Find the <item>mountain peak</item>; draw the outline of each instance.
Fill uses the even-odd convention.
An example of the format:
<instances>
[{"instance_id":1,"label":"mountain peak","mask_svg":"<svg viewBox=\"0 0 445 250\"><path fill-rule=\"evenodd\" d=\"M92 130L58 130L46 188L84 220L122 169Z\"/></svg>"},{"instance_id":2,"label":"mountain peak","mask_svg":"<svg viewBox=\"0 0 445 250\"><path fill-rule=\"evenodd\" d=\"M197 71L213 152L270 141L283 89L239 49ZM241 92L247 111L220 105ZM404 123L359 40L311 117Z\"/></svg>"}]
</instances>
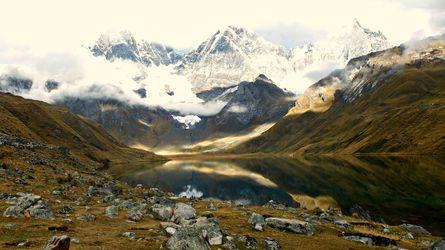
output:
<instances>
[{"instance_id":1,"label":"mountain peak","mask_svg":"<svg viewBox=\"0 0 445 250\"><path fill-rule=\"evenodd\" d=\"M266 76L267 75L262 74L258 75L255 79L254 82L261 81L273 83L273 81Z\"/></svg>"},{"instance_id":2,"label":"mountain peak","mask_svg":"<svg viewBox=\"0 0 445 250\"><path fill-rule=\"evenodd\" d=\"M95 43L94 45L89 47L94 56L104 56L107 60L112 61L116 59L128 60L141 63L147 66L154 65L158 66L161 65L167 65L174 64L183 59L181 58L183 57L172 48L156 42L148 42L144 40L139 41L135 39L131 32L124 30L120 31L109 31L100 35L99 39Z\"/></svg>"},{"instance_id":3,"label":"mountain peak","mask_svg":"<svg viewBox=\"0 0 445 250\"><path fill-rule=\"evenodd\" d=\"M352 27L357 28L363 28L357 18L354 18L352 22Z\"/></svg>"}]
</instances>

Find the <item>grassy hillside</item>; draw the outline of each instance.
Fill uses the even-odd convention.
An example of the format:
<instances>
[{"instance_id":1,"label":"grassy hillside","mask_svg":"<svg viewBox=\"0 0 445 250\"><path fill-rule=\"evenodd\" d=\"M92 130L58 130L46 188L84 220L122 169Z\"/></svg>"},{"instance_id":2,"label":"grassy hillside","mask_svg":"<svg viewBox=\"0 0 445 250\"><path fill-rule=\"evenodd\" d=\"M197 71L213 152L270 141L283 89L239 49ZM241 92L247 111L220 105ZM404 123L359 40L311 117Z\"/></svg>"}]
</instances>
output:
<instances>
[{"instance_id":1,"label":"grassy hillside","mask_svg":"<svg viewBox=\"0 0 445 250\"><path fill-rule=\"evenodd\" d=\"M270 129L260 136L249 141L234 149L235 152L267 152L293 154L304 153L340 153L344 154L365 153L433 154L445 154L445 86L445 63L441 61L435 61L428 64L417 65L407 64L400 68L396 74L378 83L376 87L362 95L351 103L345 102L341 96L343 91L336 91L332 106L325 111L319 112L309 111L299 114L286 116Z\"/></svg>"},{"instance_id":2,"label":"grassy hillside","mask_svg":"<svg viewBox=\"0 0 445 250\"><path fill-rule=\"evenodd\" d=\"M25 138L63 147L68 148L73 155L81 159L100 163L103 165L107 165L111 163L123 163L127 161L143 161L162 160L163 158L152 153L128 148L109 135L103 128L93 121L74 114L64 107L55 106L39 101L29 100L9 94L4 93L0 93L0 134L3 134Z\"/></svg>"}]
</instances>

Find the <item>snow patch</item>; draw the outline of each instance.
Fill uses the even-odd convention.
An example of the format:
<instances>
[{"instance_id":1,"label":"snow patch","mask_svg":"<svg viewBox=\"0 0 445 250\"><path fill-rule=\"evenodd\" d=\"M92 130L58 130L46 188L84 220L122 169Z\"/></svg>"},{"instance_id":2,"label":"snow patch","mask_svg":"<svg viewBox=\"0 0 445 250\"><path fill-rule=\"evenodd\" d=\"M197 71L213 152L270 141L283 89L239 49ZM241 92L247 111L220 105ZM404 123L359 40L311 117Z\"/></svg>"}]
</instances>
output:
<instances>
[{"instance_id":1,"label":"snow patch","mask_svg":"<svg viewBox=\"0 0 445 250\"><path fill-rule=\"evenodd\" d=\"M189 129L194 128L192 127L201 121L201 118L198 116L194 115L178 116L172 115L172 118L179 122L180 123L184 125L184 128L188 130Z\"/></svg>"},{"instance_id":2,"label":"snow patch","mask_svg":"<svg viewBox=\"0 0 445 250\"><path fill-rule=\"evenodd\" d=\"M204 195L203 194L202 192L197 190L196 188L192 188L192 186L191 185L187 185L186 187L185 185L185 191L181 192L178 196L180 197L191 198L200 198Z\"/></svg>"}]
</instances>

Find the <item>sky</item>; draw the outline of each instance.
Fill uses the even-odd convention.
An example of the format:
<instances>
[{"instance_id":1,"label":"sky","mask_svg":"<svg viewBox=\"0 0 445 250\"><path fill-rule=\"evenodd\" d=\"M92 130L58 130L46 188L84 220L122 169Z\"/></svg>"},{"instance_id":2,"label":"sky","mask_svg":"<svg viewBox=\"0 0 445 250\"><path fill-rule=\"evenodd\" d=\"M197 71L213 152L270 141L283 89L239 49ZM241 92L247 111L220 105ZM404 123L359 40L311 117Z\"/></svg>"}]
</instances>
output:
<instances>
[{"instance_id":1,"label":"sky","mask_svg":"<svg viewBox=\"0 0 445 250\"><path fill-rule=\"evenodd\" d=\"M375 30L381 30L393 45L407 41L445 32L445 5L442 0L425 0L421 1L405 0L384 1L380 0L345 0L329 1L313 0L309 1L283 0L266 1L260 0L226 0L222 1L202 0L176 0L149 1L129 0L123 1L105 0L78 0L74 1L56 0L2 0L2 12L0 16L0 85L2 74L31 78L34 83L30 91L22 94L25 97L54 103L59 99L74 96L114 98L128 103L162 107L178 111L183 114L212 115L220 111L225 103L205 103L192 92L192 85L185 76L176 74L172 67L147 68L127 61L108 62L103 57L95 57L84 47L93 44L101 34L110 31L129 30L137 40L155 41L170 45L182 51L194 48L214 34L217 30L224 29L229 25L246 28L256 32L268 40L289 48L323 38L330 32L352 23L353 19L358 19L363 26ZM335 66L322 68L316 67L310 73L302 72L290 79L284 80L286 88L300 93L320 77L330 72ZM49 93L44 86L46 79L52 79L62 83L58 89ZM142 87L146 88L149 94L149 98L142 99L133 91ZM134 80L134 76L148 76L142 83ZM166 87L176 94L172 97L165 92Z\"/></svg>"},{"instance_id":2,"label":"sky","mask_svg":"<svg viewBox=\"0 0 445 250\"><path fill-rule=\"evenodd\" d=\"M102 33L108 30L130 30L137 38L165 43L178 48L193 48L218 30L230 25L241 26L258 32L267 39L287 47L303 44L319 37L331 30L351 22L356 17L364 26L376 30L380 30L395 44L417 37L435 34L445 31L445 2L441 0L396 0L392 1L374 0L345 0L329 1L313 0L309 1L287 0L264 1L260 0L227 0L223 1L201 0L177 0L149 1L129 0L123 1L105 0L78 0L74 1L52 0L27 1L23 0L3 0L0 18L0 47L9 44L29 46L43 50L71 48L92 42Z\"/></svg>"}]
</instances>

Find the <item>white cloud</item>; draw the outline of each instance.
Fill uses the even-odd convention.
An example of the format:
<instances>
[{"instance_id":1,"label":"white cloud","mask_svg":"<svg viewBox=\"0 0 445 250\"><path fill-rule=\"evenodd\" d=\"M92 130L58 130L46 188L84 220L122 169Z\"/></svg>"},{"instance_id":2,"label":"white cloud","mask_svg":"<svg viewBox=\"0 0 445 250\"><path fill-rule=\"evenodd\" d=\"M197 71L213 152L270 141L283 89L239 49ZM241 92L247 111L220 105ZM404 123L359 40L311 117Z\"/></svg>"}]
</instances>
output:
<instances>
[{"instance_id":1,"label":"white cloud","mask_svg":"<svg viewBox=\"0 0 445 250\"><path fill-rule=\"evenodd\" d=\"M113 98L129 104L135 104L153 107L159 106L169 110L177 111L184 115L193 114L207 116L217 114L227 103L218 101L205 103L192 92L192 84L183 76L176 74L173 68L165 66L159 67L148 67L129 61L116 60L111 63L102 57L94 57L86 48L80 48L68 51L61 50L51 51L39 51L17 47L9 47L9 49L3 48L0 52L0 75L4 74L16 76L33 80L33 85L30 91L20 94L25 97L49 102L53 102L68 97ZM59 88L48 93L45 89L45 82L49 79L55 80L61 83ZM147 91L147 98L141 98L133 91L144 87ZM147 76L141 81L135 82L134 76Z\"/></svg>"},{"instance_id":2,"label":"white cloud","mask_svg":"<svg viewBox=\"0 0 445 250\"><path fill-rule=\"evenodd\" d=\"M22 0L2 2L2 15L0 15L1 36L15 43L47 48L64 47L75 47L81 44L95 39L101 33L109 29L128 29L141 38L168 43L177 47L195 47L219 28L232 24L255 30L274 28L275 34L294 28L308 31L330 30L350 22L355 16L367 27L381 30L396 42L405 41L421 29L425 35L439 30L438 24L443 25L443 19L433 22L444 11L438 12L438 6L443 6L443 0L430 0L423 4L418 4L425 1L400 0L396 1L370 0L346 0L330 1L314 0L310 1L286 0L267 1L249 0L229 0L219 3L213 3L206 0L168 0L164 1L128 0L124 2L115 0L79 0L75 1L49 0L30 1ZM278 28L284 26L284 31Z\"/></svg>"}]
</instances>

